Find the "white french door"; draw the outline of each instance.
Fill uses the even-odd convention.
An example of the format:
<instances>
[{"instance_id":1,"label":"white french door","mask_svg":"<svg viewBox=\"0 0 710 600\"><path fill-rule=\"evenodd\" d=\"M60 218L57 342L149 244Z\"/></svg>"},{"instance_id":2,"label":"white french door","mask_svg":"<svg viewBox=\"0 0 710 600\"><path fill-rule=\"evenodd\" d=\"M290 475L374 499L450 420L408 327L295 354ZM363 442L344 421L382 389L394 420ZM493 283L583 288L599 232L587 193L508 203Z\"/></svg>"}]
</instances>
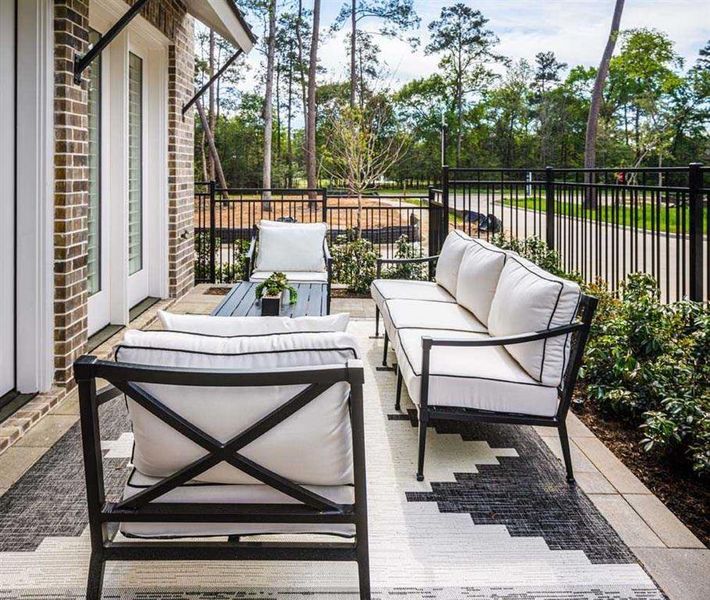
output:
<instances>
[{"instance_id":1,"label":"white french door","mask_svg":"<svg viewBox=\"0 0 710 600\"><path fill-rule=\"evenodd\" d=\"M146 231L145 224L148 211L144 200L145 164L144 158L145 90L145 60L140 48L131 43L128 59L128 213L128 295L129 307L133 307L149 295L148 258L145 253L146 243Z\"/></svg>"},{"instance_id":2,"label":"white french door","mask_svg":"<svg viewBox=\"0 0 710 600\"><path fill-rule=\"evenodd\" d=\"M89 297L88 304L88 334L92 335L110 323L110 286L108 258L108 249L110 245L110 230L108 226L108 208L105 203L109 195L103 171L107 154L106 147L108 82L105 76L109 58L107 53L98 57L87 70L85 75L88 85L88 186L89 190L88 227L87 285ZM101 35L92 28L89 35L90 42L95 43Z\"/></svg>"},{"instance_id":3,"label":"white french door","mask_svg":"<svg viewBox=\"0 0 710 600\"><path fill-rule=\"evenodd\" d=\"M15 345L16 341L15 326L15 211L15 161L16 147L15 136L16 124L15 101L16 78L15 73L15 0L0 0L0 116L3 132L0 136L0 213L0 397L15 388Z\"/></svg>"}]
</instances>

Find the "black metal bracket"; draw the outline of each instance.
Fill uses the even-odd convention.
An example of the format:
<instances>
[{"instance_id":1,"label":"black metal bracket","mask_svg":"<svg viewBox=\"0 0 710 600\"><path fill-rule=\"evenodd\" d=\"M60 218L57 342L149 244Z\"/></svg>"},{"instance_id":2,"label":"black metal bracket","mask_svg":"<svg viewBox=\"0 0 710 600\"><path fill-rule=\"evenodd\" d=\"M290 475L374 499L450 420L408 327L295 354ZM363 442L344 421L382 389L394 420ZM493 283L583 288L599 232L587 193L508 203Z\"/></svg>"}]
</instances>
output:
<instances>
[{"instance_id":1,"label":"black metal bracket","mask_svg":"<svg viewBox=\"0 0 710 600\"><path fill-rule=\"evenodd\" d=\"M190 109L192 105L196 103L218 78L222 76L225 72L243 52L243 49L238 49L210 79L209 81L202 86L190 100L184 106L182 110L183 116Z\"/></svg>"},{"instance_id":2,"label":"black metal bracket","mask_svg":"<svg viewBox=\"0 0 710 600\"><path fill-rule=\"evenodd\" d=\"M103 35L99 39L84 55L75 57L74 72L74 83L79 86L82 81L82 74L93 61L110 43L115 37L119 35L122 31L138 14L144 6L150 0L137 0L126 13Z\"/></svg>"}]
</instances>

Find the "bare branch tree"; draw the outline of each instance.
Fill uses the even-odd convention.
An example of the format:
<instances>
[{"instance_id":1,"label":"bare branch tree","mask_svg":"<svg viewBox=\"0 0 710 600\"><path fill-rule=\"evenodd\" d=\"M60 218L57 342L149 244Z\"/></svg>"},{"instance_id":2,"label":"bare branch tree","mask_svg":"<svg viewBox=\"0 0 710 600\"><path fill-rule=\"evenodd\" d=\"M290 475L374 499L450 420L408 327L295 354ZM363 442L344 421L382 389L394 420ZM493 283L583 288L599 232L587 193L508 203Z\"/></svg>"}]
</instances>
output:
<instances>
[{"instance_id":1,"label":"bare branch tree","mask_svg":"<svg viewBox=\"0 0 710 600\"><path fill-rule=\"evenodd\" d=\"M362 233L362 204L363 194L385 176L391 168L395 166L403 156L410 142L409 136L397 128L390 118L389 110L383 106L363 109L348 106L339 111L333 111L329 116L327 122L328 138L324 146L327 150L321 160L321 170L330 178L345 182L350 195L357 198L356 233L359 238Z\"/></svg>"}]
</instances>

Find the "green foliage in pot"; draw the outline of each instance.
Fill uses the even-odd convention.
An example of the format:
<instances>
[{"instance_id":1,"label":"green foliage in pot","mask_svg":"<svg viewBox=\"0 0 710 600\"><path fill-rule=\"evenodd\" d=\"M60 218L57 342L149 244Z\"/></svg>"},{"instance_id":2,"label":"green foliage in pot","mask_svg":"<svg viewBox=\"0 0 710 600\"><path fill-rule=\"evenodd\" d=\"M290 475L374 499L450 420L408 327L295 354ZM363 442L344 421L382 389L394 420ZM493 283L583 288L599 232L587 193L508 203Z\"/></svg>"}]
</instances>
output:
<instances>
[{"instance_id":1,"label":"green foliage in pot","mask_svg":"<svg viewBox=\"0 0 710 600\"><path fill-rule=\"evenodd\" d=\"M290 296L290 304L296 303L298 297L296 289L288 283L287 276L282 272L275 272L265 280L257 285L255 289L256 298L261 298L264 296L281 296L284 291L288 291Z\"/></svg>"}]
</instances>

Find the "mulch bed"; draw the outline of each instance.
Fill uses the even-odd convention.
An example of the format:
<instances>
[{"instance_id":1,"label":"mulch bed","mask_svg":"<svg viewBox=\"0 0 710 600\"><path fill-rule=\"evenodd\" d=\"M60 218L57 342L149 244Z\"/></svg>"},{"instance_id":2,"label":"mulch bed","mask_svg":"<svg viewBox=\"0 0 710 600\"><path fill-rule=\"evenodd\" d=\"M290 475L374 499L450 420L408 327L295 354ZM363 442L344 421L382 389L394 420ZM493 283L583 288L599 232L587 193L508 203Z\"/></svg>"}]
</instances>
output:
<instances>
[{"instance_id":1,"label":"mulch bed","mask_svg":"<svg viewBox=\"0 0 710 600\"><path fill-rule=\"evenodd\" d=\"M680 465L651 453L645 453L639 444L643 436L642 431L619 422L605 419L591 403L587 403L583 410L575 410L577 415L613 453L707 546L710 546L710 485L694 476L685 465Z\"/></svg>"}]
</instances>

